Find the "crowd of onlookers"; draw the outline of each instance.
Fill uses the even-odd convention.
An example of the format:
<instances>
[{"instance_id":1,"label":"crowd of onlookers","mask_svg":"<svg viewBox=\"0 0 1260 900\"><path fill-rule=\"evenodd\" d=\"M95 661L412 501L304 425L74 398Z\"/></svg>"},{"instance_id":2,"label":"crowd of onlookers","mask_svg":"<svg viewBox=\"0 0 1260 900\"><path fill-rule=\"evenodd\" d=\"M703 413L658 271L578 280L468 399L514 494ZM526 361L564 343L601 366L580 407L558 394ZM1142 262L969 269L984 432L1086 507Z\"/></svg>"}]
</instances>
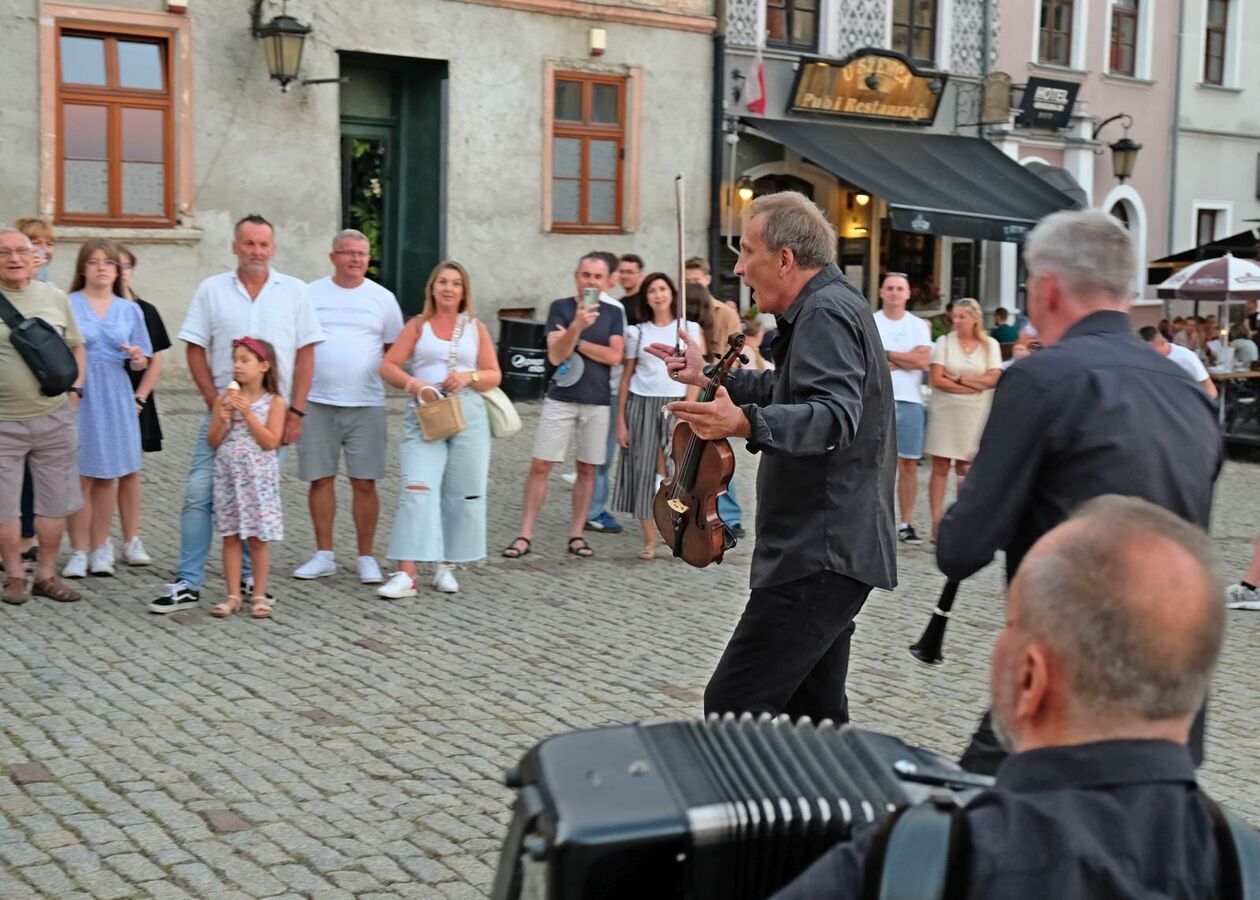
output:
<instances>
[{"instance_id":1,"label":"crowd of onlookers","mask_svg":"<svg viewBox=\"0 0 1260 900\"><path fill-rule=\"evenodd\" d=\"M367 276L373 250L366 235L350 229L336 234L329 251L332 273L308 284L272 269L275 231L264 218L251 214L236 224L232 244L238 266L201 282L177 335L186 344L189 372L207 407L185 483L176 574L148 609L164 614L198 604L214 537L221 539L226 593L211 613L225 617L248 605L254 618L271 616L268 543L284 536L278 477L289 447L297 446L297 476L306 483L316 552L292 573L299 579L320 579L338 571L333 534L342 457L351 490L357 577L387 599L415 596L422 572L439 592L458 592L457 569L486 560L486 495L491 452L491 403L502 376L487 326L475 317L471 273L453 259L438 264L427 281L422 312L405 324L396 297ZM68 602L80 596L65 580L112 575L119 560L135 567L153 563L141 540L142 455L163 449L155 390L171 340L158 311L133 290L137 255L106 238L87 239L79 251L67 294L45 280L56 245L53 228L36 218L0 230L0 290L25 317L40 317L58 329L78 361L79 377L68 393L47 397L7 340L0 342L0 492L6 603L22 603L32 594ZM730 334L743 331L745 366L773 369L773 318L741 320L736 307L710 295L711 272L704 258L688 259L681 287L663 272L648 272L640 256L595 251L582 256L574 270L574 295L552 302L546 318L547 356L553 372L540 413L518 535L501 553L510 560L528 555L552 469L575 447L567 552L582 559L594 555L585 532L620 533L617 513L637 519L643 540L640 559L654 559L661 545L652 514L653 498L671 468L673 425L666 406L697 391L672 380L651 344L674 344L682 306L683 329L712 362L726 351ZM911 289L906 275L891 271L882 278L876 319L891 372L896 404L899 535L904 544L921 543L912 523L919 460L932 456L929 495L932 541L943 513L950 472L960 488L979 445L995 387L1005 368L1037 347L1035 330L999 309L988 332L977 300L959 299L947 311L949 331L933 341L928 323L907 309ZM1221 333L1214 316L1167 319L1141 336L1216 395L1205 366L1254 363L1259 320L1252 302L1242 322ZM463 425L442 439L427 439L416 415L408 411L399 450L401 479L386 555L398 568L387 579L374 554L386 449L386 384L408 393L410 410L456 396ZM719 514L735 536L743 535L742 514L733 484L719 499ZM1254 578L1241 584L1239 602L1256 602ZM55 567L65 531L70 552L59 574ZM121 547L110 539L115 509L120 519Z\"/></svg>"}]
</instances>

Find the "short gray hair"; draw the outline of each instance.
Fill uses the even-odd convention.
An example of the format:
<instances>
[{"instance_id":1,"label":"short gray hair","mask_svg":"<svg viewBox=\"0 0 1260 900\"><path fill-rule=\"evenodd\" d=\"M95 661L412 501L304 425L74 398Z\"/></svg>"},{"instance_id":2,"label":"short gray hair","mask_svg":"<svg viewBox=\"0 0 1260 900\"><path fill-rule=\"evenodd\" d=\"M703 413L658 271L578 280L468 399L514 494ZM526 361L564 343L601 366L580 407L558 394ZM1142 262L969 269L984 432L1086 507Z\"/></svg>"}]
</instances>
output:
<instances>
[{"instance_id":1,"label":"short gray hair","mask_svg":"<svg viewBox=\"0 0 1260 900\"><path fill-rule=\"evenodd\" d=\"M1024 258L1030 275L1047 273L1055 275L1069 294L1087 296L1101 293L1117 298L1128 299L1137 271L1137 250L1130 232L1113 216L1099 210L1058 211L1043 219L1028 235L1024 248Z\"/></svg>"},{"instance_id":2,"label":"short gray hair","mask_svg":"<svg viewBox=\"0 0 1260 900\"><path fill-rule=\"evenodd\" d=\"M764 215L762 235L769 251L776 252L786 247L793 251L798 266L803 269L818 269L834 263L836 257L837 241L835 229L816 205L801 193L792 190L759 196L744 209L743 218L745 225L758 215Z\"/></svg>"},{"instance_id":3,"label":"short gray hair","mask_svg":"<svg viewBox=\"0 0 1260 900\"><path fill-rule=\"evenodd\" d=\"M351 228L346 228L338 232L332 240L331 249L335 251L340 242L347 239L352 239L366 243L371 248L371 242L367 236L361 231Z\"/></svg>"},{"instance_id":4,"label":"short gray hair","mask_svg":"<svg viewBox=\"0 0 1260 900\"><path fill-rule=\"evenodd\" d=\"M22 237L25 241L28 249L33 249L33 244L28 236L19 229L4 224L0 224L0 237L10 234L16 234Z\"/></svg>"},{"instance_id":5,"label":"short gray hair","mask_svg":"<svg viewBox=\"0 0 1260 900\"><path fill-rule=\"evenodd\" d=\"M1223 641L1225 620L1217 558L1209 538L1200 528L1153 504L1137 498L1106 494L1082 505L1068 521L1080 524L1041 552L1032 552L1018 568L1020 621L1028 631L1047 644L1062 660L1074 699L1083 715L1098 717L1123 713L1155 721L1194 713L1204 701ZM1203 595L1186 592L1179 577L1168 578L1166 589L1156 574L1139 569L1132 551L1156 541L1171 542L1193 561ZM1169 573L1175 576L1185 563L1173 553Z\"/></svg>"}]
</instances>

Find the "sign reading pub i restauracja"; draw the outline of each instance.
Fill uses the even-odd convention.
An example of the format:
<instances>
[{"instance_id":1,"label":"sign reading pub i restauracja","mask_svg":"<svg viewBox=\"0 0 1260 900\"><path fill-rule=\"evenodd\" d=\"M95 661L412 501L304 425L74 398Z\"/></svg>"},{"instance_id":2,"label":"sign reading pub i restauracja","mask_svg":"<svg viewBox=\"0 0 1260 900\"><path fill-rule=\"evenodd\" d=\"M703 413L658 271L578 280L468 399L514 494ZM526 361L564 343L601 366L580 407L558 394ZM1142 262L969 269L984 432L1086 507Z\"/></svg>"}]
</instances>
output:
<instances>
[{"instance_id":1,"label":"sign reading pub i restauracja","mask_svg":"<svg viewBox=\"0 0 1260 900\"><path fill-rule=\"evenodd\" d=\"M921 73L907 57L893 51L866 47L838 62L804 58L800 60L789 106L789 112L817 113L925 125L930 125L934 120L947 75L940 73Z\"/></svg>"}]
</instances>

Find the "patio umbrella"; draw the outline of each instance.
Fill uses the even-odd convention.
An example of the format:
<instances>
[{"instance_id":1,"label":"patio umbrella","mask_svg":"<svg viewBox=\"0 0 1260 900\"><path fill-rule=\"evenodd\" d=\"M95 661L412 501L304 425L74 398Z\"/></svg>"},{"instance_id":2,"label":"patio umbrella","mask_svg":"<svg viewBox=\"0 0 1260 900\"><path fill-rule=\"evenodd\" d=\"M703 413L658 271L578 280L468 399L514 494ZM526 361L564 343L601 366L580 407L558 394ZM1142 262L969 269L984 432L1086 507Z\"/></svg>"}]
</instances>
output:
<instances>
[{"instance_id":1,"label":"patio umbrella","mask_svg":"<svg viewBox=\"0 0 1260 900\"><path fill-rule=\"evenodd\" d=\"M1188 265L1157 286L1158 296L1162 298L1201 301L1237 301L1253 299L1260 299L1260 263L1227 254L1218 258L1205 260Z\"/></svg>"}]
</instances>

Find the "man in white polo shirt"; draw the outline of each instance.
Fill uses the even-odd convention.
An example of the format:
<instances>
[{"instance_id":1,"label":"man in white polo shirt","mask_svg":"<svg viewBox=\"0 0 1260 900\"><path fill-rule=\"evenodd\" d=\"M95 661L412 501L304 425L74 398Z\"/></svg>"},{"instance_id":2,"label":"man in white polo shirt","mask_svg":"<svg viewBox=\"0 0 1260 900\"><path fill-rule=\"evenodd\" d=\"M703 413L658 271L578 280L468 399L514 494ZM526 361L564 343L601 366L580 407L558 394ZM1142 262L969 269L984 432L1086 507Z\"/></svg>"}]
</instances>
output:
<instances>
[{"instance_id":1,"label":"man in white polo shirt","mask_svg":"<svg viewBox=\"0 0 1260 900\"><path fill-rule=\"evenodd\" d=\"M923 454L925 411L921 391L923 376L930 364L931 330L926 322L906 309L910 294L908 279L904 274L889 272L883 278L879 294L883 307L873 315L888 359L895 401L898 460L897 490L900 519L898 534L901 542L914 545L922 543L913 528L912 519L917 488L917 465Z\"/></svg>"},{"instance_id":2,"label":"man in white polo shirt","mask_svg":"<svg viewBox=\"0 0 1260 900\"><path fill-rule=\"evenodd\" d=\"M1139 330L1139 335L1155 350L1165 356L1182 368L1212 399L1216 399L1218 392L1205 367L1195 352L1185 347L1168 342L1155 326L1145 326Z\"/></svg>"},{"instance_id":3,"label":"man in white polo shirt","mask_svg":"<svg viewBox=\"0 0 1260 900\"><path fill-rule=\"evenodd\" d=\"M298 446L298 477L310 483L308 500L316 541L316 554L293 573L297 579L314 579L336 574L333 529L336 512L336 478L343 451L352 493L352 515L356 529L358 578L366 585L384 580L372 552L379 513L376 481L385 475L386 435L385 390L379 371L384 350L396 340L403 327L402 314L394 294L366 276L371 256L370 241L362 232L348 228L335 235L330 256L334 273L307 285L311 300L326 337L316 350L314 376L308 399L302 436Z\"/></svg>"},{"instance_id":4,"label":"man in white polo shirt","mask_svg":"<svg viewBox=\"0 0 1260 900\"><path fill-rule=\"evenodd\" d=\"M270 341L276 351L280 389L289 407L283 440L286 445L298 440L314 366L314 347L324 336L303 281L274 271L269 264L275 249L273 226L260 215L249 215L236 223L232 248L238 260L237 269L207 278L197 290L178 338L187 342L187 360L191 375L207 406L186 483L181 520L180 558L175 578L148 607L152 613L167 614L197 604L212 541L214 451L205 442L213 403L233 378L232 340L246 335Z\"/></svg>"}]
</instances>

